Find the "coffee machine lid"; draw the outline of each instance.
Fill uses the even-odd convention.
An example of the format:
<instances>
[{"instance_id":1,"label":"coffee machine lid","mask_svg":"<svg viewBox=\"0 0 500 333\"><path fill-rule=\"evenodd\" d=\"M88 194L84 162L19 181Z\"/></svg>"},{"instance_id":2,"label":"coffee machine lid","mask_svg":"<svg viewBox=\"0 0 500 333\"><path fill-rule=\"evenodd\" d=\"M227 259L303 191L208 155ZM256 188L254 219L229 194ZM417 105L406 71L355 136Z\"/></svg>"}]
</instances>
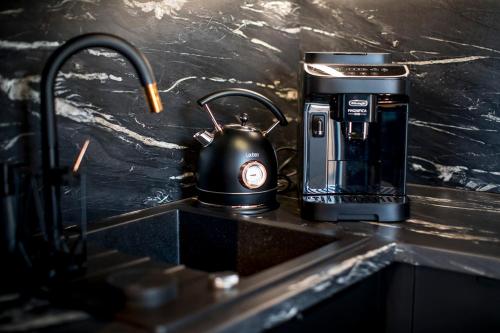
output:
<instances>
[{"instance_id":1,"label":"coffee machine lid","mask_svg":"<svg viewBox=\"0 0 500 333\"><path fill-rule=\"evenodd\" d=\"M389 64L382 65L360 64L353 65L337 64L332 64L304 63L304 69L308 74L319 77L332 78L356 78L361 79L394 78L407 77L409 74L409 68L405 65Z\"/></svg>"},{"instance_id":2,"label":"coffee machine lid","mask_svg":"<svg viewBox=\"0 0 500 333\"><path fill-rule=\"evenodd\" d=\"M327 64L389 64L392 62L391 53L377 53L355 52L306 52L304 56L304 63Z\"/></svg>"},{"instance_id":3,"label":"coffee machine lid","mask_svg":"<svg viewBox=\"0 0 500 333\"><path fill-rule=\"evenodd\" d=\"M395 64L391 62L391 55L387 53L329 52L307 52L305 56L302 66L304 94L307 95L312 93L319 94L327 94L350 93L354 91L359 93L382 94L407 94L409 86L408 79L410 73L408 66L401 64Z\"/></svg>"}]
</instances>

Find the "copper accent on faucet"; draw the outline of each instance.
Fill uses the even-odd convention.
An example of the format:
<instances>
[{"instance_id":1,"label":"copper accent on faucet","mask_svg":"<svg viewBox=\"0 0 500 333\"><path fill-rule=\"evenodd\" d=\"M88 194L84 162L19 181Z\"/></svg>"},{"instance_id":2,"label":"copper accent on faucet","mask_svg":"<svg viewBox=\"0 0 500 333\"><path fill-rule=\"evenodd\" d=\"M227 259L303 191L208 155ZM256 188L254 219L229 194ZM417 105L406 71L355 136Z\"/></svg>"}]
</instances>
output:
<instances>
[{"instance_id":1,"label":"copper accent on faucet","mask_svg":"<svg viewBox=\"0 0 500 333\"><path fill-rule=\"evenodd\" d=\"M157 82L152 82L154 83L148 84L144 87L146 96L146 98L148 102L149 109L151 113L159 113L163 111L163 107L157 86Z\"/></svg>"},{"instance_id":2,"label":"copper accent on faucet","mask_svg":"<svg viewBox=\"0 0 500 333\"><path fill-rule=\"evenodd\" d=\"M73 165L73 166L72 170L73 174L77 174L83 158L86 152L89 145L90 141L88 138L84 143Z\"/></svg>"}]
</instances>

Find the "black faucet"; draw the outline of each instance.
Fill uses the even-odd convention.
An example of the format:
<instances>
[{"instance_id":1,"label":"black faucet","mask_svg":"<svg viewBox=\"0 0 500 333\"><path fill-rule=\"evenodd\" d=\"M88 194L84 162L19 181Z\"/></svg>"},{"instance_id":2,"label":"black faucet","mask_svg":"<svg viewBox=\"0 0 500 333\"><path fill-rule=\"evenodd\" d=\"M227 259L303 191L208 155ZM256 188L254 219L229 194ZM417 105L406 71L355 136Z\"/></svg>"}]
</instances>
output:
<instances>
[{"instance_id":1,"label":"black faucet","mask_svg":"<svg viewBox=\"0 0 500 333\"><path fill-rule=\"evenodd\" d=\"M163 110L156 83L151 66L143 54L131 44L123 39L113 35L101 33L92 33L78 36L68 41L52 53L44 68L41 81L42 160L42 165L44 192L44 217L48 235L48 240L51 251L56 253L67 252L66 247L62 239L62 226L60 200L60 187L63 171L59 166L58 143L55 108L54 103L54 84L58 72L69 57L84 49L100 47L114 50L121 54L128 59L135 69L145 90L150 112L158 113Z\"/></svg>"}]
</instances>

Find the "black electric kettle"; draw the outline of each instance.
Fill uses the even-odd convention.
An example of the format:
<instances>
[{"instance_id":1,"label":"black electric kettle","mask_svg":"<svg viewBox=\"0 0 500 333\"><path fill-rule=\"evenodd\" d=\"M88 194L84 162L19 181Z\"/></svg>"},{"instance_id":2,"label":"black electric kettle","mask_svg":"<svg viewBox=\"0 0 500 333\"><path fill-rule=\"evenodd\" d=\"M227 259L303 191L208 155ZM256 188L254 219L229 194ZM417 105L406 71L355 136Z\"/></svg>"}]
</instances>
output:
<instances>
[{"instance_id":1,"label":"black electric kettle","mask_svg":"<svg viewBox=\"0 0 500 333\"><path fill-rule=\"evenodd\" d=\"M279 108L266 97L250 90L234 88L215 92L200 99L196 102L205 109L214 124L214 132L204 131L198 132L194 136L203 146L199 155L197 174L197 181L198 199L201 203L213 206L228 208L247 214L257 213L277 208L278 204L276 200L277 186L277 160L275 151L271 143L267 138L268 134L279 124L283 126L287 126L287 120ZM229 124L221 127L217 122L210 109L208 103L217 99L231 96L238 96L251 98L261 103L273 113L277 120L269 129L262 131L246 125L248 118L246 112L240 115L241 124Z\"/></svg>"}]
</instances>

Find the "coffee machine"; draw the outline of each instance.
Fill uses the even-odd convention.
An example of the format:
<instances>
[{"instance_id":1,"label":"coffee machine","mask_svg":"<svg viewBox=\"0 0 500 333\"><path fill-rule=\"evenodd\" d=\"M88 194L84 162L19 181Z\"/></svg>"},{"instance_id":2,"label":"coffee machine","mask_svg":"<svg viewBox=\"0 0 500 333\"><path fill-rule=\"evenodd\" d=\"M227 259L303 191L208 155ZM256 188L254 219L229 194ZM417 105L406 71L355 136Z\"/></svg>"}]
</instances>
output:
<instances>
[{"instance_id":1,"label":"coffee machine","mask_svg":"<svg viewBox=\"0 0 500 333\"><path fill-rule=\"evenodd\" d=\"M305 54L301 67L300 123L298 145L301 212L304 218L321 221L362 220L391 222L405 220L409 215L409 200L406 193L407 135L409 104L409 68L405 65L393 64L389 53L349 53L311 52Z\"/></svg>"}]
</instances>

